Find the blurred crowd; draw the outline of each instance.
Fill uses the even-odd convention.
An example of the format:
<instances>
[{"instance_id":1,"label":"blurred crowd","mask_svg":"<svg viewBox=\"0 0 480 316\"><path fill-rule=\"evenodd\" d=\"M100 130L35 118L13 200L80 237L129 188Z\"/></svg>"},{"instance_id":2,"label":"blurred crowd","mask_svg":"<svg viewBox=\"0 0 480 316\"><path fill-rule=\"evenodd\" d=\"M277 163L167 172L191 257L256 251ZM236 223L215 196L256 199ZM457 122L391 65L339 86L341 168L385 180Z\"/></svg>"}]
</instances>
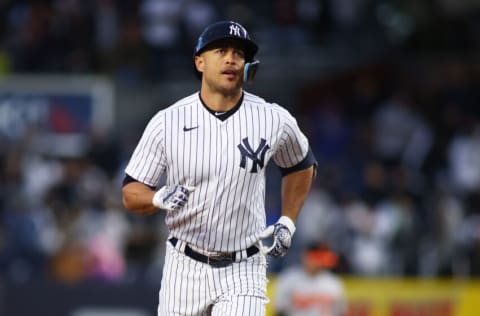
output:
<instances>
[{"instance_id":1,"label":"blurred crowd","mask_svg":"<svg viewBox=\"0 0 480 316\"><path fill-rule=\"evenodd\" d=\"M303 0L298 2L298 11L296 1L265 1L260 3L256 1L158 0L86 0L26 0L16 1L2 0L0 4L0 71L37 73L50 72L73 73L107 73L122 83L131 84L165 78L167 73L174 72L178 65L190 61L196 40L205 26L219 19L234 19L240 22L250 30L286 27L298 36L298 41L305 37L304 33L316 31L307 28L307 22L317 18L320 11L320 1ZM302 30L298 32L292 31L297 28Z\"/></svg>"},{"instance_id":2,"label":"blurred crowd","mask_svg":"<svg viewBox=\"0 0 480 316\"><path fill-rule=\"evenodd\" d=\"M290 255L271 264L272 274L297 263L303 247L313 241L325 240L341 257L340 272L357 275L480 276L480 83L480 63L471 56L478 55L478 6L475 1L437 1L323 0L276 1L136 0L121 1L109 0L84 1L76 0L2 0L0 4L0 73L107 73L119 83L135 85L145 81L164 79L164 75L190 59L193 45L202 27L219 18L235 18L265 40L267 46L285 49L290 45L328 45L327 39L337 39L356 30L365 35L365 29L381 26L384 34L394 42L400 40L405 47L446 49L448 56L434 60L391 54L373 64L307 83L297 93L298 104L290 105L308 137L319 163L318 177L301 214ZM137 139L121 139L95 132L90 135L88 150L82 156L64 157L37 152L31 144L33 131L14 141L0 134L0 277L16 283L45 278L73 282L93 280L160 282L165 232L162 213L146 218L129 214L122 206L120 190L124 167ZM278 192L267 195L269 218L275 218L278 207ZM282 29L281 43L275 34Z\"/></svg>"},{"instance_id":3,"label":"blurred crowd","mask_svg":"<svg viewBox=\"0 0 480 316\"><path fill-rule=\"evenodd\" d=\"M312 146L319 162L318 184L310 196L300 217L296 238L300 244L312 239L325 240L340 253L345 255L345 271L360 275L388 275L455 276L480 275L480 106L480 72L477 64L457 57L425 61L417 58L382 62L313 83L299 93L303 100L302 121L312 141Z\"/></svg>"},{"instance_id":4,"label":"blurred crowd","mask_svg":"<svg viewBox=\"0 0 480 316\"><path fill-rule=\"evenodd\" d=\"M478 44L478 21L479 3L473 0L435 0L431 1L399 0L270 0L266 1L240 0L83 0L1 0L0 5L0 73L105 73L122 83L130 84L161 79L173 75L185 65L189 65L194 45L199 34L207 24L220 19L233 19L243 24L262 45L263 52L282 54L293 48L344 43L376 43L382 38L394 44L409 42L409 45L446 48L451 45L457 48L467 49Z\"/></svg>"}]
</instances>

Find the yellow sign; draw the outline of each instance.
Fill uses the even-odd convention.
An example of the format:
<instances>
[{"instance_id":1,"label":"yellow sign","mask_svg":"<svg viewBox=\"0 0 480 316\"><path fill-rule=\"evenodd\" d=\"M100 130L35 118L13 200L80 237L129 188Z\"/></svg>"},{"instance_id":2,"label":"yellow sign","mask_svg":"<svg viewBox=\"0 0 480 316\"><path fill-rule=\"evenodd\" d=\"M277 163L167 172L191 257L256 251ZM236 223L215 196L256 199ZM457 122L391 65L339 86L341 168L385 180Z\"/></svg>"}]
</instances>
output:
<instances>
[{"instance_id":1,"label":"yellow sign","mask_svg":"<svg viewBox=\"0 0 480 316\"><path fill-rule=\"evenodd\" d=\"M381 278L358 278L347 277L343 278L349 309L348 316L476 316L480 315L480 280L454 279L433 279ZM275 277L270 277L268 291L270 299L274 300ZM273 307L271 303L267 306L267 316L274 316Z\"/></svg>"}]
</instances>

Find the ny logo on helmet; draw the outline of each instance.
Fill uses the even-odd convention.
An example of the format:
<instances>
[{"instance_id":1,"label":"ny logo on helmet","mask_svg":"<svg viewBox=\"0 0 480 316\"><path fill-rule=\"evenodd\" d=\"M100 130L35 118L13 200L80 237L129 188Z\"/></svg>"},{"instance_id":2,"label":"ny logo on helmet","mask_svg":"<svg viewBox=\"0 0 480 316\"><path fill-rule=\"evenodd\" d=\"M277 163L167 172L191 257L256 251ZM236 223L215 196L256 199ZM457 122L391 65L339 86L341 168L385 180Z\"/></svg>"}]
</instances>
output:
<instances>
[{"instance_id":1,"label":"ny logo on helmet","mask_svg":"<svg viewBox=\"0 0 480 316\"><path fill-rule=\"evenodd\" d=\"M235 24L231 24L230 26L230 30L229 34L232 35L240 37L242 36L240 32L241 31L240 26L239 26Z\"/></svg>"},{"instance_id":2,"label":"ny logo on helmet","mask_svg":"<svg viewBox=\"0 0 480 316\"><path fill-rule=\"evenodd\" d=\"M258 147L254 151L249 143L248 138L242 139L242 143L237 146L239 149L242 157L241 158L240 167L246 169L247 158L249 158L253 163L252 167L250 171L252 173L257 173L257 165L261 168L265 167L264 166L264 162L266 151L270 148L265 139L261 138L261 141Z\"/></svg>"}]
</instances>

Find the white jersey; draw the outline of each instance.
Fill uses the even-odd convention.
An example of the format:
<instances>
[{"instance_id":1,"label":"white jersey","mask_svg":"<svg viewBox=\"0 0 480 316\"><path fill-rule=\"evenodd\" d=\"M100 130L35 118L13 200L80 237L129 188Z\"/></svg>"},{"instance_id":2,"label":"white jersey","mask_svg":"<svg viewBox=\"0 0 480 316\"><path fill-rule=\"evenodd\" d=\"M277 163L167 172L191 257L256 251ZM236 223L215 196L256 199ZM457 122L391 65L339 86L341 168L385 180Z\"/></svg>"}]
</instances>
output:
<instances>
[{"instance_id":1,"label":"white jersey","mask_svg":"<svg viewBox=\"0 0 480 316\"><path fill-rule=\"evenodd\" d=\"M151 186L158 186L162 175L166 172L166 185L178 184L195 186L195 191L191 194L187 204L180 210L167 213L165 221L171 235L205 251L216 251L229 252L243 250L257 242L259 234L266 227L265 202L265 168L271 157L280 168L290 168L302 162L309 150L308 140L300 130L295 119L288 111L276 104L268 103L263 99L244 91L243 101L238 110L224 121L220 120L203 105L198 93L193 94L158 112L148 124L125 170L127 174L136 180Z\"/></svg>"},{"instance_id":2,"label":"white jersey","mask_svg":"<svg viewBox=\"0 0 480 316\"><path fill-rule=\"evenodd\" d=\"M277 279L274 301L275 310L290 316L337 316L344 315L346 311L346 299L343 285L340 278L336 275L328 271L322 271L315 275L308 275L301 267L296 267L285 270Z\"/></svg>"}]
</instances>

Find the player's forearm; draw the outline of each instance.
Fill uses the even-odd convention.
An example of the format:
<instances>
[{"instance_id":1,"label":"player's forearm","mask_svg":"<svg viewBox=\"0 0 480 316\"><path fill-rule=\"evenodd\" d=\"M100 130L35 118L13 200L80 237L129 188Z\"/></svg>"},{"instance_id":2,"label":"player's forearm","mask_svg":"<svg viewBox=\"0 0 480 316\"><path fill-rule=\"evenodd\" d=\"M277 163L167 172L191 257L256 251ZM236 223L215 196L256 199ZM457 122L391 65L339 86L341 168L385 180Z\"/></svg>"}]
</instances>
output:
<instances>
[{"instance_id":1,"label":"player's forearm","mask_svg":"<svg viewBox=\"0 0 480 316\"><path fill-rule=\"evenodd\" d=\"M127 184L122 188L123 198L123 204L125 208L134 213L141 215L149 215L159 211L152 203L153 196L155 192L145 185L141 183L137 182L132 182Z\"/></svg>"},{"instance_id":2,"label":"player's forearm","mask_svg":"<svg viewBox=\"0 0 480 316\"><path fill-rule=\"evenodd\" d=\"M312 165L312 167L292 173L282 178L282 216L287 216L294 222L295 222L311 187L313 176L314 169Z\"/></svg>"}]
</instances>

